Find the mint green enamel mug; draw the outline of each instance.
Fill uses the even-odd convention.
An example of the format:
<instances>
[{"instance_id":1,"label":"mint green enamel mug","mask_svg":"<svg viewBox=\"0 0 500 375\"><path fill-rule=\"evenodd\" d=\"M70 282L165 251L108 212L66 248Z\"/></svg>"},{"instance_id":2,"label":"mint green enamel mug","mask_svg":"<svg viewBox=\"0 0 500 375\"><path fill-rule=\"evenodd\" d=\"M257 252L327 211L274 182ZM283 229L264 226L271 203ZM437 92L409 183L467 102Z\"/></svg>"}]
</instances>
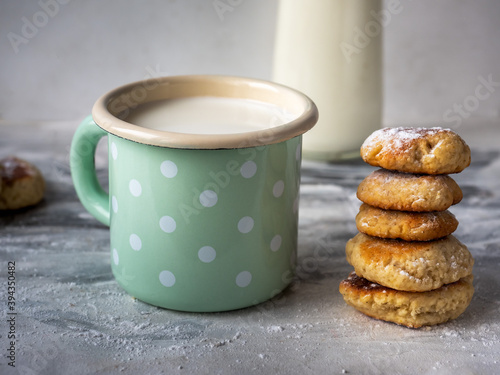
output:
<instances>
[{"instance_id":1,"label":"mint green enamel mug","mask_svg":"<svg viewBox=\"0 0 500 375\"><path fill-rule=\"evenodd\" d=\"M270 82L245 78L221 76L174 76L147 80L120 87L102 96L94 105L91 116L85 119L75 133L71 147L71 170L76 192L83 205L97 220L110 227L111 266L115 279L131 295L149 304L180 311L207 312L231 310L255 305L272 297L284 289L292 280L296 260L301 151L301 135L314 126L318 117L316 106L309 98L293 89ZM108 139L109 161L109 193L104 191L96 177L94 156L98 141L105 135Z\"/></svg>"}]
</instances>

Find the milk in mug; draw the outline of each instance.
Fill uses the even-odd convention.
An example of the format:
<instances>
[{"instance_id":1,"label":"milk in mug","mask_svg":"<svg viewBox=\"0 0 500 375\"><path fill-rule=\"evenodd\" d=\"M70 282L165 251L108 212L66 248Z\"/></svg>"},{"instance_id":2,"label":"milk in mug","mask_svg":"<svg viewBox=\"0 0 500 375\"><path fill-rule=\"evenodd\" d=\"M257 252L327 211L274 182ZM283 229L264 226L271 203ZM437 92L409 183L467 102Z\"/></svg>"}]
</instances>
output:
<instances>
[{"instance_id":1,"label":"milk in mug","mask_svg":"<svg viewBox=\"0 0 500 375\"><path fill-rule=\"evenodd\" d=\"M139 105L126 116L125 121L146 128L172 132L194 134L231 134L262 130L278 126L286 123L295 118L292 114L275 105L250 99L229 98L206 96L200 96L162 100Z\"/></svg>"}]
</instances>

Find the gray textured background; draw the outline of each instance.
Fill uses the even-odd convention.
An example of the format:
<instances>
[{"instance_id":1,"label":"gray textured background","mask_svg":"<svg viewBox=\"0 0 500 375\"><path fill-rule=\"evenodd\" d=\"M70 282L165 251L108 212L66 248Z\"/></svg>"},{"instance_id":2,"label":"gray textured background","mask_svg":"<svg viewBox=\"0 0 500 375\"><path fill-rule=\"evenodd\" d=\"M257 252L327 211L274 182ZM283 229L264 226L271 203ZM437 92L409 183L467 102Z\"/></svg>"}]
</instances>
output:
<instances>
[{"instance_id":1,"label":"gray textured background","mask_svg":"<svg viewBox=\"0 0 500 375\"><path fill-rule=\"evenodd\" d=\"M171 74L212 73L241 75L267 79L271 77L271 68L277 1L261 0L149 0L144 1L54 0L1 0L0 5L0 118L8 121L81 119L88 114L94 101L103 93L119 85L148 77ZM468 106L461 117L496 118L500 117L500 83L484 99L473 100L476 88L480 83L478 77L490 78L495 82L500 82L500 2L495 0L400 0L399 13L393 15L384 30L385 45L384 90L384 123L389 125L413 123L431 124L443 121L443 115L456 104ZM233 4L224 14L218 14L214 6L215 1ZM459 126L458 122L449 120L448 125ZM27 22L35 25L35 29L26 27ZM46 9L40 4L53 4ZM21 43L14 34L24 39Z\"/></svg>"}]
</instances>

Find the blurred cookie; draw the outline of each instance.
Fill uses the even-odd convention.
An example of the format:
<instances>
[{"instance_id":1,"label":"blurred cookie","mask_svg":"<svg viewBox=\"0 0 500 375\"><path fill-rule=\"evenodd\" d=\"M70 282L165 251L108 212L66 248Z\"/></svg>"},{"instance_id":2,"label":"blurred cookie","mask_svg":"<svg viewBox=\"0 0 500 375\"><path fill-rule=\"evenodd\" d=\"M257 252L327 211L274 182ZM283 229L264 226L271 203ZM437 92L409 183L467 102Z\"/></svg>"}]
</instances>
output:
<instances>
[{"instance_id":1,"label":"blurred cookie","mask_svg":"<svg viewBox=\"0 0 500 375\"><path fill-rule=\"evenodd\" d=\"M15 157L8 157L0 160L0 175L1 179L0 200L0 210L8 210L17 209L37 204L43 197L45 189L45 182L41 173L35 166L25 161Z\"/></svg>"},{"instance_id":2,"label":"blurred cookie","mask_svg":"<svg viewBox=\"0 0 500 375\"><path fill-rule=\"evenodd\" d=\"M422 293L399 291L376 284L358 276L354 271L348 277L340 283L339 289L346 303L367 315L374 318L413 328L443 323L451 319L455 319L464 312L470 303L474 292L472 274L453 283L442 286L438 289Z\"/></svg>"},{"instance_id":3,"label":"blurred cookie","mask_svg":"<svg viewBox=\"0 0 500 375\"><path fill-rule=\"evenodd\" d=\"M471 159L470 148L460 136L449 129L435 128L422 128L400 127L398 128L385 128L376 131L366 139L361 148L360 152L364 161L371 165L401 172L424 174L441 174L458 173L470 165Z\"/></svg>"},{"instance_id":4,"label":"blurred cookie","mask_svg":"<svg viewBox=\"0 0 500 375\"><path fill-rule=\"evenodd\" d=\"M427 241L411 242L399 240L378 238L369 236L359 232L355 237L349 240L346 245L346 253L347 261L352 265L359 276L387 287L402 291L423 292L439 288L443 285L451 283L471 274L474 261L467 247L451 235L435 241Z\"/></svg>"},{"instance_id":5,"label":"blurred cookie","mask_svg":"<svg viewBox=\"0 0 500 375\"><path fill-rule=\"evenodd\" d=\"M382 209L363 203L356 217L356 225L359 231L365 234L381 238L402 239L406 241L428 241L444 237L454 232L458 226L458 221L450 211L418 212L387 210Z\"/></svg>"},{"instance_id":6,"label":"blurred cookie","mask_svg":"<svg viewBox=\"0 0 500 375\"><path fill-rule=\"evenodd\" d=\"M373 172L364 179L357 188L357 197L363 202L375 207L391 210L424 212L435 211L443 211L447 209L452 205L459 203L462 199L463 195L461 189L453 179L446 175L418 175L391 171L383 169L380 169Z\"/></svg>"}]
</instances>

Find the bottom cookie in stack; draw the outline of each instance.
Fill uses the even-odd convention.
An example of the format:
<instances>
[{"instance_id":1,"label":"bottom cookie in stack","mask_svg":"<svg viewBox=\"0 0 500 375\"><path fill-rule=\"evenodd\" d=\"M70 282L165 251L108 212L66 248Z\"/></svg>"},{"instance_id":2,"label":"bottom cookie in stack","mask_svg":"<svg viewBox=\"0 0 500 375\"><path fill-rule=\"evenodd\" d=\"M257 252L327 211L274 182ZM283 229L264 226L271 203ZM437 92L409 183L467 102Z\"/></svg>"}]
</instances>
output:
<instances>
[{"instance_id":1,"label":"bottom cookie in stack","mask_svg":"<svg viewBox=\"0 0 500 375\"><path fill-rule=\"evenodd\" d=\"M379 285L360 277L353 271L348 277L340 283L339 289L344 298L345 302L366 315L377 319L391 322L413 328L418 328L424 326L440 324L457 317L463 313L470 303L474 292L472 281L474 276L470 275L453 283L444 285L437 289L425 292L412 292L400 291Z\"/></svg>"},{"instance_id":2,"label":"bottom cookie in stack","mask_svg":"<svg viewBox=\"0 0 500 375\"><path fill-rule=\"evenodd\" d=\"M470 303L474 290L472 283L472 269L474 261L468 249L452 235L430 241L418 241L408 242L403 240L379 238L360 233L347 242L346 255L348 261L355 269L346 280L341 282L339 289L347 303L368 316L414 328L442 323L455 318L462 314Z\"/></svg>"}]
</instances>

